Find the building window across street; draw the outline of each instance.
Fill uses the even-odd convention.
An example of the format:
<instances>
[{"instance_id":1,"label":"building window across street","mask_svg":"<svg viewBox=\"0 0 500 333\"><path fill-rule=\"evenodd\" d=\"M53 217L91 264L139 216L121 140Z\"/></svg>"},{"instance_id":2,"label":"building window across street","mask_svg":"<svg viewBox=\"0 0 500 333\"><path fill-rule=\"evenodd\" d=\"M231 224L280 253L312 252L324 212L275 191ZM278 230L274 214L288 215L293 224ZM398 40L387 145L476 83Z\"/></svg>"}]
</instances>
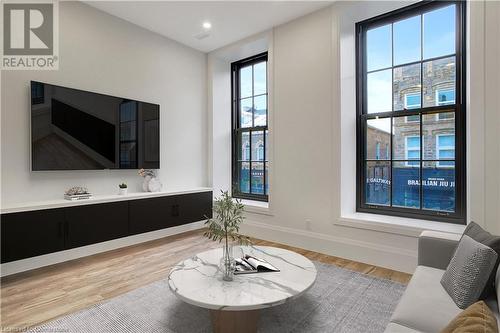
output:
<instances>
[{"instance_id":1,"label":"building window across street","mask_svg":"<svg viewBox=\"0 0 500 333\"><path fill-rule=\"evenodd\" d=\"M418 136L406 136L405 155L406 165L409 166L418 166L420 162L419 163L420 155L420 137Z\"/></svg>"},{"instance_id":2,"label":"building window across street","mask_svg":"<svg viewBox=\"0 0 500 333\"><path fill-rule=\"evenodd\" d=\"M405 109L409 109L420 108L421 106L421 99L420 92L417 93L405 94Z\"/></svg>"},{"instance_id":3,"label":"building window across street","mask_svg":"<svg viewBox=\"0 0 500 333\"><path fill-rule=\"evenodd\" d=\"M269 168L268 153L268 102L267 79L267 52L236 62L232 64L232 176L232 196L236 198L264 201L268 201L269 188L268 173Z\"/></svg>"},{"instance_id":4,"label":"building window across street","mask_svg":"<svg viewBox=\"0 0 500 333\"><path fill-rule=\"evenodd\" d=\"M448 89L442 90L438 89L437 91L436 89L436 105L453 105L455 102L455 93L454 89Z\"/></svg>"},{"instance_id":5,"label":"building window across street","mask_svg":"<svg viewBox=\"0 0 500 333\"><path fill-rule=\"evenodd\" d=\"M464 40L465 4L461 1L424 1L356 24L357 62L357 202L356 207L357 211L464 224L466 215L465 194L465 85Z\"/></svg>"},{"instance_id":6,"label":"building window across street","mask_svg":"<svg viewBox=\"0 0 500 333\"><path fill-rule=\"evenodd\" d=\"M454 167L454 162L446 160L453 160L455 157L455 134L440 134L436 136L437 141L436 142L436 149L438 162L437 163L437 167Z\"/></svg>"}]
</instances>

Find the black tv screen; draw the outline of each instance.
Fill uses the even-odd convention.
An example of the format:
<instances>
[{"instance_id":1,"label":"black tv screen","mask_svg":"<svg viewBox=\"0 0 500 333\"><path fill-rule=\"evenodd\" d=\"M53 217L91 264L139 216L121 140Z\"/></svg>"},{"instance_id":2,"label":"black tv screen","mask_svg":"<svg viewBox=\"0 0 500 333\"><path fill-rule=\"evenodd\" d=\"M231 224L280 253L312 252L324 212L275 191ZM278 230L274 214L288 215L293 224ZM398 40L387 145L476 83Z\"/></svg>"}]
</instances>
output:
<instances>
[{"instance_id":1,"label":"black tv screen","mask_svg":"<svg viewBox=\"0 0 500 333\"><path fill-rule=\"evenodd\" d=\"M63 87L35 81L31 81L31 111L32 171L53 170L86 170L109 169L137 169L141 168L156 169L160 167L159 105L140 101Z\"/></svg>"}]
</instances>

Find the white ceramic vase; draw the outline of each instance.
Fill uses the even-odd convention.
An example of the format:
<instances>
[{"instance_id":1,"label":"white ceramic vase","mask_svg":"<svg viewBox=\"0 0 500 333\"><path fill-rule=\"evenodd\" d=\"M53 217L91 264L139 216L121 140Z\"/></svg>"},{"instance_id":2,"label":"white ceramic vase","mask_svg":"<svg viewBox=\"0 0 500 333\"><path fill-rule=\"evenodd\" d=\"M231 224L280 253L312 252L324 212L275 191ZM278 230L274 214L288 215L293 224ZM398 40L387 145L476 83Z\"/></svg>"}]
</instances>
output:
<instances>
[{"instance_id":1,"label":"white ceramic vase","mask_svg":"<svg viewBox=\"0 0 500 333\"><path fill-rule=\"evenodd\" d=\"M142 187L144 192L148 192L150 191L149 188L149 183L152 178L151 176L145 176L143 182Z\"/></svg>"},{"instance_id":2,"label":"white ceramic vase","mask_svg":"<svg viewBox=\"0 0 500 333\"><path fill-rule=\"evenodd\" d=\"M158 178L154 177L150 179L148 186L149 191L152 192L158 192L160 191L162 187L162 183L160 182Z\"/></svg>"}]
</instances>

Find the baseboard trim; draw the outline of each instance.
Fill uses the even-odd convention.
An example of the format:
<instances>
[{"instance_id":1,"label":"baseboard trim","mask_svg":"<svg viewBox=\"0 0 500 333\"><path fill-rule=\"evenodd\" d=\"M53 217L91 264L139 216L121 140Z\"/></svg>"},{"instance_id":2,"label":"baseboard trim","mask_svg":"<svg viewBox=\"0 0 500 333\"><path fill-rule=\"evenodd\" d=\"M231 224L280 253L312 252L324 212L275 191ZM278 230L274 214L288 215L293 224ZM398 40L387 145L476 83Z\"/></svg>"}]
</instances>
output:
<instances>
[{"instance_id":1,"label":"baseboard trim","mask_svg":"<svg viewBox=\"0 0 500 333\"><path fill-rule=\"evenodd\" d=\"M0 265L0 276L6 276L42 267L84 257L128 246L134 245L153 240L193 230L204 228L204 220L192 223L168 228L126 237L104 242L81 247L29 258L6 263Z\"/></svg>"},{"instance_id":2,"label":"baseboard trim","mask_svg":"<svg viewBox=\"0 0 500 333\"><path fill-rule=\"evenodd\" d=\"M408 273L413 273L417 264L417 252L405 249L398 248L388 245L362 241L304 230L267 224L247 219L242 226L242 232L253 237L281 243L351 260L352 260Z\"/></svg>"}]
</instances>

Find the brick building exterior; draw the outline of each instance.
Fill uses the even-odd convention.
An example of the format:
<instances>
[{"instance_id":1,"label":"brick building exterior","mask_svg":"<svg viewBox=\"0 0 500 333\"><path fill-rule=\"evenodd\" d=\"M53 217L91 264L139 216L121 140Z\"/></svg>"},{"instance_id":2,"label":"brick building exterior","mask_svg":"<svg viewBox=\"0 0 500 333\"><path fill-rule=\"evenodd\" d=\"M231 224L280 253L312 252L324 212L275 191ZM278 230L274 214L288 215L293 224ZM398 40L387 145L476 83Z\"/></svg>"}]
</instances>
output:
<instances>
[{"instance_id":1,"label":"brick building exterior","mask_svg":"<svg viewBox=\"0 0 500 333\"><path fill-rule=\"evenodd\" d=\"M367 128L366 158L373 161L367 162L366 171L367 192L366 197L367 203L398 206L451 211L455 210L455 175L454 168L455 148L455 120L454 111L422 115L394 117L383 119L371 120L375 124L383 124L383 126L374 126L368 123ZM394 68L393 77L393 96L394 110L409 110L437 106L442 106L455 103L455 63L453 57L423 63L423 85L420 84L420 64L410 65ZM420 171L420 160L421 154L424 161ZM392 155L391 152L391 124L392 126ZM422 183L422 193L420 193L420 183Z\"/></svg>"}]
</instances>

